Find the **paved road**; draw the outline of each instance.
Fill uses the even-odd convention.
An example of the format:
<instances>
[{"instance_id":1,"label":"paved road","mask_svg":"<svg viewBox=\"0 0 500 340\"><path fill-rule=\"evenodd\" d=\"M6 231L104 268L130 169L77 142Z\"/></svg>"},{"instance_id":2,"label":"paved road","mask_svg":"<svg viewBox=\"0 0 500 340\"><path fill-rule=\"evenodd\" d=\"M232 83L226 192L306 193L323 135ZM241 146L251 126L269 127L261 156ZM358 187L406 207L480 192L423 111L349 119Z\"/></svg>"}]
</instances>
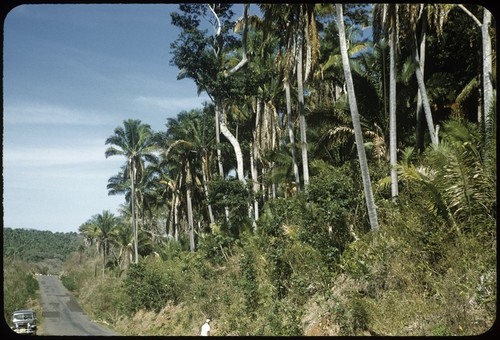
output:
<instances>
[{"instance_id":1,"label":"paved road","mask_svg":"<svg viewBox=\"0 0 500 340\"><path fill-rule=\"evenodd\" d=\"M99 336L105 336L120 335L101 325L91 321L79 305L74 297L63 285L59 278L55 276L39 275L38 279L40 287L41 305L43 316L43 322L40 326L40 331L37 335L76 336L80 335Z\"/></svg>"}]
</instances>

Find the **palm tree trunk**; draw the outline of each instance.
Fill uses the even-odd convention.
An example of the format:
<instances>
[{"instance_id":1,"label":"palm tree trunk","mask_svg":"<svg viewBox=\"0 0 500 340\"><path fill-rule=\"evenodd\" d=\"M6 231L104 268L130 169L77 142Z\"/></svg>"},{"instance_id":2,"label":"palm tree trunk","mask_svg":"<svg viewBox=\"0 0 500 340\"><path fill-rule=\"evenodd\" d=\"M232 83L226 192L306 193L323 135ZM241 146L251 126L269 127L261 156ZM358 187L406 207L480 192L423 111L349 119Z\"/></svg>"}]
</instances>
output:
<instances>
[{"instance_id":1,"label":"palm tree trunk","mask_svg":"<svg viewBox=\"0 0 500 340\"><path fill-rule=\"evenodd\" d=\"M259 190L258 175L258 171L256 161L258 155L257 144L254 139L254 141L251 145L250 159L251 167L252 186L254 197L253 201L253 205L252 223L254 231L255 232L257 228L256 222L259 217L259 213L258 198L257 200ZM255 131L254 134L255 136Z\"/></svg>"},{"instance_id":2,"label":"palm tree trunk","mask_svg":"<svg viewBox=\"0 0 500 340\"><path fill-rule=\"evenodd\" d=\"M179 215L178 210L179 210L180 200L177 194L175 194L175 198L173 198L174 202L173 208L173 227L174 237L175 241L178 241L179 231L179 223L180 223L179 219Z\"/></svg>"},{"instance_id":3,"label":"palm tree trunk","mask_svg":"<svg viewBox=\"0 0 500 340\"><path fill-rule=\"evenodd\" d=\"M424 123L425 117L423 113L422 102L422 96L420 90L418 90L417 95L416 123L416 150L419 150L419 152L423 152L424 148ZM424 75L425 55L425 50L427 19L426 21L425 16L422 21L421 35L419 44L420 46L420 65L422 76Z\"/></svg>"},{"instance_id":4,"label":"palm tree trunk","mask_svg":"<svg viewBox=\"0 0 500 340\"><path fill-rule=\"evenodd\" d=\"M190 251L193 252L195 251L194 232L194 222L193 218L192 199L191 195L192 179L191 169L189 161L187 161L187 167L186 190L187 212L188 223L189 229Z\"/></svg>"},{"instance_id":5,"label":"palm tree trunk","mask_svg":"<svg viewBox=\"0 0 500 340\"><path fill-rule=\"evenodd\" d=\"M136 218L135 207L135 167L133 162L131 159L130 163L130 167L131 189L131 208L132 220L132 224L134 235L134 250L135 256L134 260L136 265L138 262L138 235Z\"/></svg>"},{"instance_id":6,"label":"palm tree trunk","mask_svg":"<svg viewBox=\"0 0 500 340\"><path fill-rule=\"evenodd\" d=\"M415 43L415 46L413 50L413 59L415 67L415 72L419 89L421 93L422 97L422 102L425 114L431 141L433 145L438 145L438 139L437 135L435 131L429 100L427 94L422 72L420 68L420 62L418 54L418 44Z\"/></svg>"},{"instance_id":7,"label":"palm tree trunk","mask_svg":"<svg viewBox=\"0 0 500 340\"><path fill-rule=\"evenodd\" d=\"M219 168L219 174L222 180L224 178L224 174L222 160L220 145L221 122L220 122L222 114L222 104L220 99L215 99L214 101L215 105L216 127L216 133L217 153L217 157ZM225 210L225 215L226 221L229 221L229 209L226 205Z\"/></svg>"},{"instance_id":8,"label":"palm tree trunk","mask_svg":"<svg viewBox=\"0 0 500 340\"><path fill-rule=\"evenodd\" d=\"M221 143L220 138L220 125L219 116L220 118L219 112L221 104L217 101L215 103L215 124L216 130L217 160L219 172L219 176L224 179L224 172L223 168L221 151L220 147Z\"/></svg>"},{"instance_id":9,"label":"palm tree trunk","mask_svg":"<svg viewBox=\"0 0 500 340\"><path fill-rule=\"evenodd\" d=\"M482 24L464 5L457 5L468 15L469 15L481 30L482 37L483 59L483 70L482 74L483 82L483 110L478 110L478 122L483 122L486 146L489 143L494 125L492 114L493 94L493 87L491 79L492 75L492 58L491 37L489 33L489 28L491 24L491 12L485 7L483 7L483 19Z\"/></svg>"},{"instance_id":10,"label":"palm tree trunk","mask_svg":"<svg viewBox=\"0 0 500 340\"><path fill-rule=\"evenodd\" d=\"M398 195L398 187L397 164L397 145L396 112L396 77L395 46L396 42L395 35L395 29L394 27L390 29L389 37L390 59L390 87L389 92L390 98L389 102L390 124L390 154L391 176L391 196L394 201Z\"/></svg>"},{"instance_id":11,"label":"palm tree trunk","mask_svg":"<svg viewBox=\"0 0 500 340\"><path fill-rule=\"evenodd\" d=\"M251 163L251 167L252 187L254 196L253 205L253 215L252 219L253 229L256 233L257 225L256 221L258 220L259 216L258 193L259 193L260 185L258 181L258 172L257 161L259 158L259 147L261 139L261 133L258 129L262 128L261 123L261 113L263 105L262 98L258 97L256 99L256 114L255 125L253 133L253 142L251 145L250 159Z\"/></svg>"},{"instance_id":12,"label":"palm tree trunk","mask_svg":"<svg viewBox=\"0 0 500 340\"><path fill-rule=\"evenodd\" d=\"M307 150L306 123L304 113L304 101L303 78L303 70L302 65L303 61L302 59L303 55L302 51L303 47L302 33L300 31L297 37L298 41L297 48L297 56L296 60L297 70L297 81L298 103L298 109L300 130L302 158L303 172L304 188L308 186L309 182L308 155Z\"/></svg>"},{"instance_id":13,"label":"palm tree trunk","mask_svg":"<svg viewBox=\"0 0 500 340\"><path fill-rule=\"evenodd\" d=\"M209 192L207 182L208 184L208 157L204 153L202 160L202 167L203 185L205 193L205 196L208 197ZM212 205L208 203L208 210L210 222L212 225L215 221L215 219L213 214Z\"/></svg>"},{"instance_id":14,"label":"palm tree trunk","mask_svg":"<svg viewBox=\"0 0 500 340\"><path fill-rule=\"evenodd\" d=\"M103 261L102 276L104 277L106 261L106 253L107 249L106 245L106 241L104 241L103 244L104 251L103 252Z\"/></svg>"},{"instance_id":15,"label":"palm tree trunk","mask_svg":"<svg viewBox=\"0 0 500 340\"><path fill-rule=\"evenodd\" d=\"M487 145L488 145L492 134L493 123L492 114L493 93L492 76L492 55L491 38L489 33L489 29L491 24L491 12L485 7L483 7L483 22L481 27L482 35L483 59L483 92L485 136Z\"/></svg>"},{"instance_id":16,"label":"palm tree trunk","mask_svg":"<svg viewBox=\"0 0 500 340\"><path fill-rule=\"evenodd\" d=\"M372 192L370 176L364 146L360 121L350 67L346 41L343 14L343 4L336 4L337 17L337 21L342 59L345 78L347 87L348 97L355 137L363 183L366 203L371 227L372 231L377 233L379 228L378 220L374 197Z\"/></svg>"},{"instance_id":17,"label":"palm tree trunk","mask_svg":"<svg viewBox=\"0 0 500 340\"><path fill-rule=\"evenodd\" d=\"M293 126L292 112L291 105L291 100L290 85L288 75L285 78L284 83L286 99L287 119L287 124L291 147L293 171L294 173L297 191L301 190L300 189L300 177L296 158L295 141Z\"/></svg>"}]
</instances>

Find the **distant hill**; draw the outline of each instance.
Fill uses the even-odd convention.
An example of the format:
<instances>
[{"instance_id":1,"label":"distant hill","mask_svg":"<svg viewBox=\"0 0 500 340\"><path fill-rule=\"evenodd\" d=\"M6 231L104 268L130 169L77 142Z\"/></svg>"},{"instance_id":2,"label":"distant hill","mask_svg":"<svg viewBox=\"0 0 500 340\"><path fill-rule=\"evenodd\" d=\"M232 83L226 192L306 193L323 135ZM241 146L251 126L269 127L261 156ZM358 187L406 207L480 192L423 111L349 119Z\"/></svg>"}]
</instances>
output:
<instances>
[{"instance_id":1,"label":"distant hill","mask_svg":"<svg viewBox=\"0 0 500 340\"><path fill-rule=\"evenodd\" d=\"M3 252L4 257L12 257L35 263L51 259L56 259L64 262L71 253L77 251L81 238L79 234L75 232L64 233L60 232L43 231L31 229L21 229L3 228Z\"/></svg>"}]
</instances>

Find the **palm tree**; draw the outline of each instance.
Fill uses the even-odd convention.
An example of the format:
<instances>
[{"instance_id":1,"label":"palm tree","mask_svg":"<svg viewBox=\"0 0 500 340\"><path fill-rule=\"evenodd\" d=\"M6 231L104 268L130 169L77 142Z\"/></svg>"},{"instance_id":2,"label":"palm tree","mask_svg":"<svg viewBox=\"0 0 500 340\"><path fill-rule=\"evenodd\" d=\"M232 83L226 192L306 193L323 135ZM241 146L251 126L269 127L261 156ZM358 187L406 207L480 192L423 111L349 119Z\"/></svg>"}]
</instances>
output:
<instances>
[{"instance_id":1,"label":"palm tree","mask_svg":"<svg viewBox=\"0 0 500 340\"><path fill-rule=\"evenodd\" d=\"M390 56L389 75L389 115L390 119L389 126L389 148L391 172L391 195L394 200L398 195L397 160L397 142L396 119L396 53L398 13L397 4L383 4L374 6L375 17L374 26L374 36L377 41L380 34L377 23L381 22L381 30L388 31L389 37L389 50Z\"/></svg>"},{"instance_id":2,"label":"palm tree","mask_svg":"<svg viewBox=\"0 0 500 340\"><path fill-rule=\"evenodd\" d=\"M276 63L283 74L283 82L285 90L286 100L287 123L293 162L295 180L298 190L300 190L300 176L296 159L294 127L294 120L292 116L291 79L294 72L296 77L298 113L298 119L300 131L303 185L308 186L309 178L308 155L305 113L304 84L313 72L319 57L319 38L315 15L315 4L304 3L306 4L287 4L283 5L269 4L258 5L264 14L264 34L266 39L270 39L278 33L280 40L280 52L277 56Z\"/></svg>"},{"instance_id":3,"label":"palm tree","mask_svg":"<svg viewBox=\"0 0 500 340\"><path fill-rule=\"evenodd\" d=\"M206 181L209 175L204 171L208 171L208 164L202 164L208 160L206 156L210 143L213 139L211 135L207 135L207 126L203 125L204 117L201 111L197 110L193 110L189 112L181 112L176 119L168 118L167 129L166 133L159 133L156 138L158 144L164 151L162 158L168 163L176 162L180 167L178 171L182 172L186 176L177 176L179 182L175 185L180 188L183 187L186 193L186 210L189 230L191 251L194 251L195 246L194 241L194 225L192 199L197 183L202 183L203 188L206 198L208 195L208 187ZM213 222L212 206L209 203L208 210L211 222Z\"/></svg>"},{"instance_id":4,"label":"palm tree","mask_svg":"<svg viewBox=\"0 0 500 340\"><path fill-rule=\"evenodd\" d=\"M112 232L114 228L115 228L117 224L117 220L115 216L108 210L104 210L101 214L96 215L93 219L93 223L95 223L98 228L99 232L98 238L102 248L103 264L103 275L106 264L106 258L109 254L110 239L112 239Z\"/></svg>"},{"instance_id":5,"label":"palm tree","mask_svg":"<svg viewBox=\"0 0 500 340\"><path fill-rule=\"evenodd\" d=\"M118 254L116 255L118 264L121 269L127 268L129 264L133 262L134 246L134 242L135 238L131 228L124 221L120 221L117 225L112 231L113 236L111 239L112 244L117 248Z\"/></svg>"},{"instance_id":6,"label":"palm tree","mask_svg":"<svg viewBox=\"0 0 500 340\"><path fill-rule=\"evenodd\" d=\"M89 220L80 226L79 227L78 231L79 229L80 234L84 237L86 246L93 246L95 243L97 254L101 253L100 252L100 245L97 241L99 233L98 226L94 223L92 223L92 219L89 219Z\"/></svg>"},{"instance_id":7,"label":"palm tree","mask_svg":"<svg viewBox=\"0 0 500 340\"><path fill-rule=\"evenodd\" d=\"M483 134L475 124L450 120L443 125L443 131L440 143L437 147L427 148L424 153L420 164L411 164L409 160L412 152L412 148L405 151L398 167L398 171L401 179L411 185L419 185L423 190L424 196L420 197L431 214L441 216L456 233L470 232L477 236L488 234L486 242L495 239L496 211L496 163L490 163L481 157L480 149L484 147Z\"/></svg>"},{"instance_id":8,"label":"palm tree","mask_svg":"<svg viewBox=\"0 0 500 340\"><path fill-rule=\"evenodd\" d=\"M300 190L300 177L296 153L294 126L294 120L292 116L291 79L295 57L294 53L295 51L294 37L293 32L296 26L291 23L296 23L296 19L292 6L301 6L299 5L290 5L260 4L259 7L264 14L264 38L266 41L272 38L276 33L274 32L280 32L279 39L280 44L276 58L276 64L282 74L285 93L286 106L287 126L290 144L293 166L293 171L297 190Z\"/></svg>"},{"instance_id":9,"label":"palm tree","mask_svg":"<svg viewBox=\"0 0 500 340\"><path fill-rule=\"evenodd\" d=\"M87 237L91 237L96 242L97 250L101 254L103 263L103 276L107 258L109 254L109 246L112 242L113 236L113 231L117 224L117 219L109 210L105 210L100 214L95 214L92 218L79 228L79 231Z\"/></svg>"},{"instance_id":10,"label":"palm tree","mask_svg":"<svg viewBox=\"0 0 500 340\"><path fill-rule=\"evenodd\" d=\"M135 263L138 263L138 236L136 216L136 191L135 187L138 179L142 178L144 173L146 160L156 162L157 158L154 154L155 146L152 140L152 131L150 126L146 124L142 124L140 120L127 119L123 122L125 126L115 128L114 135L108 137L105 143L107 145L111 145L105 152L105 158L117 155L126 156L125 172L130 180L131 186L131 197L130 202L132 214L132 227L134 231L135 249Z\"/></svg>"},{"instance_id":11,"label":"palm tree","mask_svg":"<svg viewBox=\"0 0 500 340\"><path fill-rule=\"evenodd\" d=\"M356 143L363 183L365 196L371 228L376 233L379 229L377 213L372 189L370 177L364 146L362 133L352 77L350 69L345 33L343 13L343 4L336 4L338 30L342 60L348 95L349 104L355 136Z\"/></svg>"}]
</instances>

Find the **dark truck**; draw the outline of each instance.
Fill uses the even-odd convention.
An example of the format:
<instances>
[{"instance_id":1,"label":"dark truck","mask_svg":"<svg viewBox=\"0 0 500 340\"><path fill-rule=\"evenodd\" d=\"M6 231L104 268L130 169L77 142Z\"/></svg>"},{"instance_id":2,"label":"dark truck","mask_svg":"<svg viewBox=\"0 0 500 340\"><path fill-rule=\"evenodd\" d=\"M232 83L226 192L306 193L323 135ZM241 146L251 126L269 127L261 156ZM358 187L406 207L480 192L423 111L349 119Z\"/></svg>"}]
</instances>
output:
<instances>
[{"instance_id":1,"label":"dark truck","mask_svg":"<svg viewBox=\"0 0 500 340\"><path fill-rule=\"evenodd\" d=\"M37 328L36 321L36 312L33 310L18 310L13 312L12 321L14 325L12 328L15 332L19 334L32 335L36 335Z\"/></svg>"}]
</instances>

